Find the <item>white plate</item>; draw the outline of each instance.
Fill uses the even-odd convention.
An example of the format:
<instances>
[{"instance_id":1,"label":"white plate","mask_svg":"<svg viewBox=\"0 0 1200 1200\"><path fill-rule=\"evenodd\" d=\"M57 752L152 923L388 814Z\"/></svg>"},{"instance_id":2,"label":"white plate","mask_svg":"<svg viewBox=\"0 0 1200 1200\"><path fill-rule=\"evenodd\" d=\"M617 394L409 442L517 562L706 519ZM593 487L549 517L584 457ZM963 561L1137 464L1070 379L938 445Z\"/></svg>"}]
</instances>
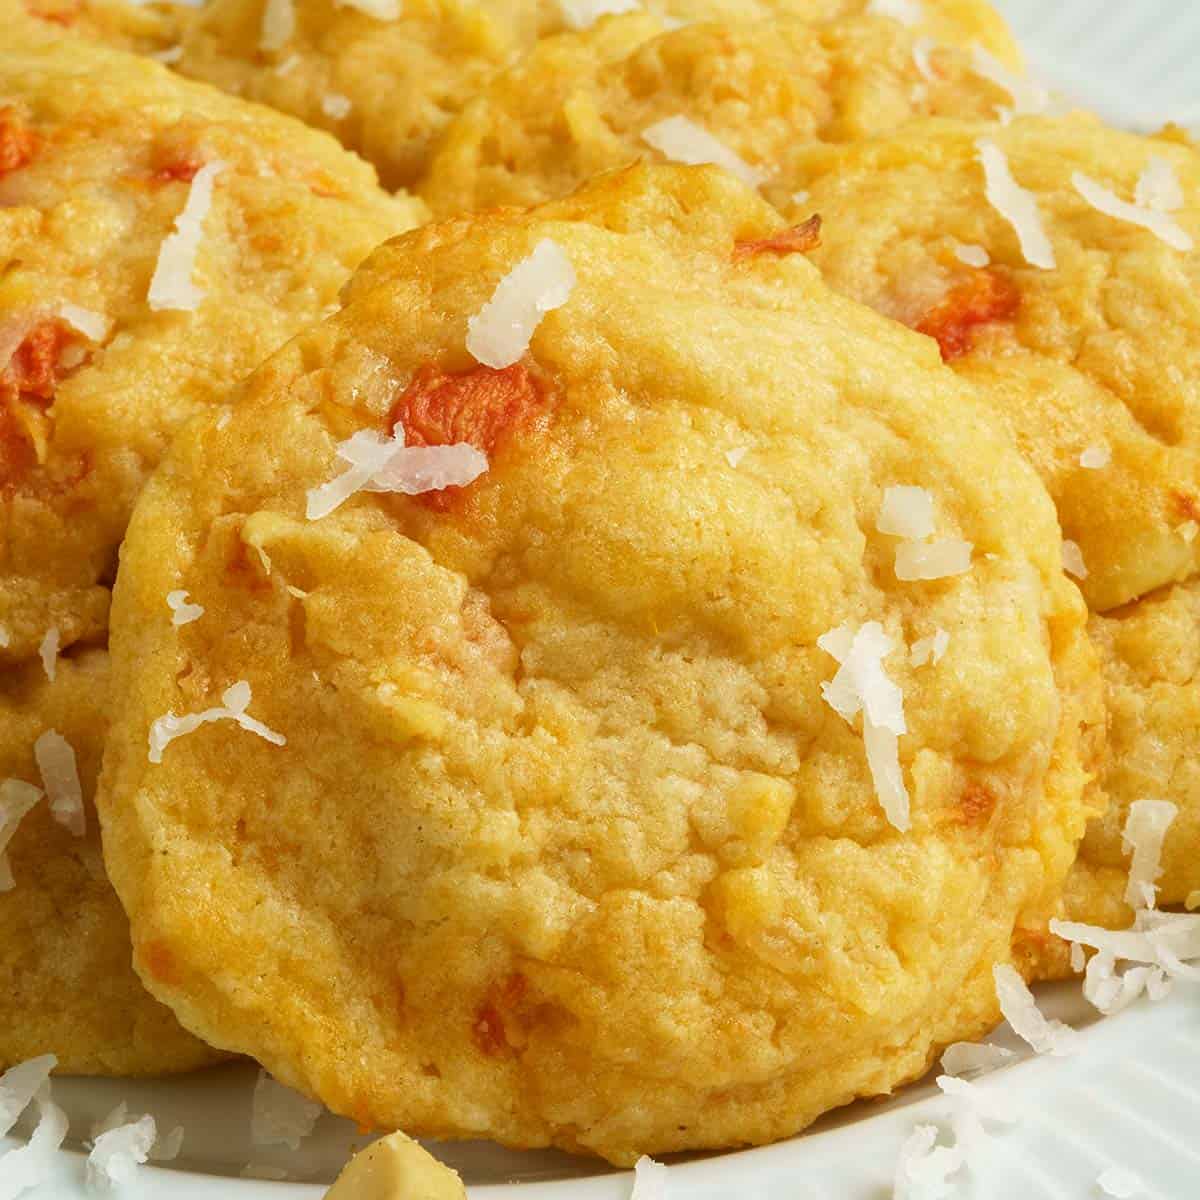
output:
<instances>
[{"instance_id":1,"label":"white plate","mask_svg":"<svg viewBox=\"0 0 1200 1200\"><path fill-rule=\"evenodd\" d=\"M1141 1177L1146 1200L1180 1200L1200 1196L1200 988L1182 988L1159 1005L1140 1003L1117 1017L1099 1021L1072 984L1040 991L1046 1010L1085 1029L1082 1053L1071 1059L1024 1059L982 1081L1011 1099L1024 1115L1020 1125L992 1140L953 1193L973 1200L1099 1198L1097 1179L1106 1166L1122 1165ZM254 1069L237 1065L204 1072L176 1081L57 1080L54 1092L72 1119L73 1145L121 1099L132 1113L152 1112L162 1131L180 1123L185 1129L184 1151L172 1167L148 1166L122 1195L149 1200L282 1200L318 1197L351 1151L364 1143L351 1124L326 1114L298 1152L265 1153L250 1146L248 1134ZM1200 2L1192 0L996 0L1021 39L1033 70L1064 93L1122 125L1153 130L1169 119L1200 126ZM692 1200L887 1200L898 1149L917 1122L941 1120L944 1106L932 1084L925 1082L884 1103L860 1103L830 1115L800 1137L766 1148L694 1159L671 1167L671 1195ZM557 1153L519 1153L482 1143L448 1143L434 1147L440 1157L460 1170L478 1200L628 1200L629 1175ZM82 1200L83 1156L77 1151L62 1154L54 1180L29 1194L30 1200ZM248 1163L286 1168L296 1182L265 1182L237 1177ZM0 1149L18 1143L0 1138Z\"/></svg>"}]
</instances>

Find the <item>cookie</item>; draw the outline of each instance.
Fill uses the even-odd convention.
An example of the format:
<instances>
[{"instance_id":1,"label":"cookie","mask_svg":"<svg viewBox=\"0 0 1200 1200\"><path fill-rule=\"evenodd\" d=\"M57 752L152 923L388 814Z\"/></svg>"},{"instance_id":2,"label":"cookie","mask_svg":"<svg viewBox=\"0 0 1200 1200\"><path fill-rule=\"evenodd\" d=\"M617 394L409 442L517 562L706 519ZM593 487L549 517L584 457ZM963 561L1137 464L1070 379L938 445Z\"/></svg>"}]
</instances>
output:
<instances>
[{"instance_id":1,"label":"cookie","mask_svg":"<svg viewBox=\"0 0 1200 1200\"><path fill-rule=\"evenodd\" d=\"M121 538L138 491L180 424L226 400L231 385L300 328L333 306L348 274L378 241L413 224L421 206L380 192L371 171L323 134L173 76L161 65L67 35L49 33L23 20L8 29L0 75L0 776L39 786L33 747L51 729L74 750L88 803L99 762L105 712L104 654L109 598ZM82 837L53 821L44 800L22 818L9 847L15 886L0 895L0 958L5 986L0 988L0 1060L53 1051L63 1071L132 1074L182 1069L215 1056L142 991L131 968L128 925L102 870L96 819L89 813Z\"/></svg>"},{"instance_id":2,"label":"cookie","mask_svg":"<svg viewBox=\"0 0 1200 1200\"><path fill-rule=\"evenodd\" d=\"M502 70L513 65L544 36L595 18L586 4L554 1L482 0L466 5L437 0L366 0L350 5L326 0L212 0L187 27L178 70L232 92L266 103L329 130L375 164L387 186L413 185L426 170L432 152L451 119ZM784 14L822 21L865 10L867 0L657 0L644 6L652 13L678 21L737 20ZM1015 62L1017 53L1001 20L980 0L927 1L920 32L941 39L984 42L994 53Z\"/></svg>"},{"instance_id":3,"label":"cookie","mask_svg":"<svg viewBox=\"0 0 1200 1200\"><path fill-rule=\"evenodd\" d=\"M638 167L600 179L563 203L436 224L381 247L347 289L344 311L283 348L238 391L229 423L190 426L142 497L125 545L112 624L117 705L100 797L107 865L132 922L136 966L149 988L214 1045L255 1054L274 1075L366 1125L590 1152L627 1164L639 1154L763 1142L795 1132L825 1110L921 1075L942 1044L981 1033L998 1018L991 967L1008 959L1012 929L1054 905L1086 820L1087 729L1099 720L1099 680L1077 591L1061 575L1059 536L1048 497L973 392L941 364L934 345L827 290L768 204L713 168ZM162 597L183 588L206 612L176 629Z\"/></svg>"},{"instance_id":4,"label":"cookie","mask_svg":"<svg viewBox=\"0 0 1200 1200\"><path fill-rule=\"evenodd\" d=\"M784 16L771 20L733 19L683 26L644 12L612 18L583 31L544 38L524 59L492 80L447 129L420 190L437 216L503 204L530 204L568 194L593 174L641 159L717 162L728 167L787 211L794 203L795 154L807 141L850 141L885 133L915 117L940 114L990 119L1009 96L978 69L980 26L990 11L979 5L980 19L934 26L945 38L935 44L927 26L908 27L889 17L860 13L829 20Z\"/></svg>"}]
</instances>

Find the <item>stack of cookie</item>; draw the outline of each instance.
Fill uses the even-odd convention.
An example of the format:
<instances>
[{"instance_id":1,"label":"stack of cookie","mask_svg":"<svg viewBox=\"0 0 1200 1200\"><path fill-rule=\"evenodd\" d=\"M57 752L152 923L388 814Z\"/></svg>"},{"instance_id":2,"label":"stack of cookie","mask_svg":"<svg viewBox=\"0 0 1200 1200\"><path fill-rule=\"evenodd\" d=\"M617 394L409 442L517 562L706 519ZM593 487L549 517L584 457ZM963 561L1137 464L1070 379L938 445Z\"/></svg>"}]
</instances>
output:
<instances>
[{"instance_id":1,"label":"stack of cookie","mask_svg":"<svg viewBox=\"0 0 1200 1200\"><path fill-rule=\"evenodd\" d=\"M626 1164L645 1154L761 1143L793 1134L829 1109L920 1077L947 1045L984 1036L1019 983L1083 970L1103 1008L1133 996L1103 932L1132 925L1147 947L1139 986L1164 989L1189 953L1192 918L1164 915L1200 889L1200 588L1200 158L1181 132L1135 137L1068 108L1030 80L1000 19L980 0L215 0L197 11L4 0L0 119L0 819L13 885L0 894L0 1065L51 1052L67 1073L157 1074L241 1053L361 1125L581 1151Z\"/></svg>"}]
</instances>

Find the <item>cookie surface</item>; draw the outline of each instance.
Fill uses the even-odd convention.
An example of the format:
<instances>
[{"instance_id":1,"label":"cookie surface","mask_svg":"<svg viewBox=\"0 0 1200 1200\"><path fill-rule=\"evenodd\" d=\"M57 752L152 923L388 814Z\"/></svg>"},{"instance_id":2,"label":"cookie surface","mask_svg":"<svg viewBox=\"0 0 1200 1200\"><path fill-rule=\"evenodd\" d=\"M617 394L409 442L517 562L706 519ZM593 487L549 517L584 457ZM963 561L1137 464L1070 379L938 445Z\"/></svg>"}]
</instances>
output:
<instances>
[{"instance_id":1,"label":"cookie surface","mask_svg":"<svg viewBox=\"0 0 1200 1200\"><path fill-rule=\"evenodd\" d=\"M8 28L0 68L0 530L0 749L0 776L40 782L31 765L35 739L54 727L74 746L90 798L100 751L104 685L100 666L118 546L137 492L180 423L227 397L229 386L301 326L321 316L356 263L380 240L412 224L413 201L391 199L376 188L372 171L325 136L180 79L151 62L20 22ZM43 802L20 823L11 845L16 887L0 896L0 960L16 983L0 988L0 1059L56 1052L63 1071L141 1073L184 1068L213 1056L141 989L132 970L127 921L103 876L94 815L82 839L51 823ZM152 310L147 297L160 253L205 164L220 160L210 209L202 216L193 285L202 292L195 310ZM61 652L54 686L39 682Z\"/></svg>"},{"instance_id":2,"label":"cookie surface","mask_svg":"<svg viewBox=\"0 0 1200 1200\"><path fill-rule=\"evenodd\" d=\"M85 801L86 834L80 838L54 820L44 796L22 820L6 852L15 885L0 896L0 1069L38 1055L54 1052L64 1073L130 1075L187 1070L226 1057L183 1031L168 1008L149 997L132 969L128 923L104 871L97 818L92 804L107 724L108 656L103 649L89 649L58 663L52 684L38 662L0 672L0 779L14 778L42 785L33 746L49 728L61 734L74 750Z\"/></svg>"},{"instance_id":3,"label":"cookie surface","mask_svg":"<svg viewBox=\"0 0 1200 1200\"><path fill-rule=\"evenodd\" d=\"M938 114L989 119L1010 97L976 70L970 48L979 38L979 22L936 22L937 8L928 13L942 39L935 45L928 25L908 28L892 18L849 12L833 20L782 16L769 20L737 19L677 27L647 12L612 18L587 29L545 38L520 62L496 77L448 128L420 190L437 216L507 204L530 204L566 195L598 171L683 152L687 138L663 141L659 123L686 120L741 161L742 174L760 181L765 194L785 212L793 205L793 155L806 141L851 141L889 131L914 117Z\"/></svg>"},{"instance_id":4,"label":"cookie surface","mask_svg":"<svg viewBox=\"0 0 1200 1200\"><path fill-rule=\"evenodd\" d=\"M1156 159L1167 164L1181 192L1181 205L1167 214L1190 242L1200 236L1200 156L1185 145L1114 131L1085 116L1019 119L1006 128L933 121L871 144L802 147L796 185L809 191L807 206L823 215L822 244L812 257L833 287L903 322L938 335L956 370L988 392L1056 502L1065 537L1079 545L1086 576L1078 582L1094 611L1106 611L1195 573L1200 562L1200 338L1200 253L1178 249L1147 229L1101 212L1078 191L1073 178L1080 172L1131 204L1139 180ZM1034 200L1057 263L1052 270L1029 265L1011 223L988 199L978 143L987 138L1000 150L1016 183ZM958 258L964 248L987 264L976 268Z\"/></svg>"},{"instance_id":5,"label":"cookie surface","mask_svg":"<svg viewBox=\"0 0 1200 1200\"><path fill-rule=\"evenodd\" d=\"M434 146L451 118L499 71L513 64L543 36L566 28L565 7L556 0L483 0L467 5L440 0L405 0L404 5L339 5L330 0L291 0L270 10L287 13L275 35L265 0L212 0L189 25L178 70L298 116L313 125L326 128L377 166L386 185L413 185L425 169ZM754 18L781 14L823 20L863 11L867 0L657 0L644 6L651 13L686 21ZM932 0L925 4L924 33L960 43L977 40L1013 62L1016 51L999 16L978 0ZM367 15L372 6L382 15Z\"/></svg>"},{"instance_id":6,"label":"cookie surface","mask_svg":"<svg viewBox=\"0 0 1200 1200\"><path fill-rule=\"evenodd\" d=\"M781 222L767 204L719 171L660 167L619 172L556 205L434 225L380 248L348 289L344 311L291 344L250 379L227 426L191 426L143 495L124 548L112 633L118 706L100 798L107 864L132 921L137 970L189 1027L226 1049L251 1050L278 1077L367 1124L588 1151L628 1164L638 1153L761 1142L789 1134L827 1109L920 1075L941 1043L981 1032L997 1018L992 973L1019 922L1045 919L1085 826L1083 731L1098 720L1098 680L1077 591L1061 576L1054 511L1031 471L929 343L830 292L802 256L771 253ZM874 621L894 644L882 665L902 690L909 732L899 743L913 826L903 834L883 816L861 734L822 699L838 663L817 638ZM398 421L414 446L475 439L489 469L466 489L410 497L361 492L321 520L306 519L307 495L343 470L334 448L358 432L384 433ZM464 350L468 324L510 270L548 238L567 256L577 279L565 305L542 318L524 359L485 369ZM893 573L897 539L877 532L884 486L928 488L939 535L973 542L971 569L952 578L902 584ZM262 727L215 719L162 747L163 717L211 710L223 696ZM185 587L207 612L180 630L165 620L164 594ZM907 646L942 626L951 640L938 664L912 665Z\"/></svg>"}]
</instances>

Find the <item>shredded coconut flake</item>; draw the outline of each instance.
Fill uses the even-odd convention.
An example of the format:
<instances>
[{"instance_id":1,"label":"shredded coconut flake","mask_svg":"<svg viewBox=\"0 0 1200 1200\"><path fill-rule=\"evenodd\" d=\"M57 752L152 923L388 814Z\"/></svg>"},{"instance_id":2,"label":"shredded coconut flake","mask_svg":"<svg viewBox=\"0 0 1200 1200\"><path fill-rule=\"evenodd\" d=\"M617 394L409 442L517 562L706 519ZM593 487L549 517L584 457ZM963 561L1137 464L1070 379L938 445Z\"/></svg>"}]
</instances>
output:
<instances>
[{"instance_id":1,"label":"shredded coconut flake","mask_svg":"<svg viewBox=\"0 0 1200 1200\"><path fill-rule=\"evenodd\" d=\"M977 269L982 269L990 264L990 256L985 247L975 244L956 243L954 250L955 257L963 264Z\"/></svg>"},{"instance_id":2,"label":"shredded coconut flake","mask_svg":"<svg viewBox=\"0 0 1200 1200\"><path fill-rule=\"evenodd\" d=\"M296 1152L302 1140L310 1135L322 1111L322 1106L299 1093L277 1082L264 1070L260 1070L254 1092L251 1125L252 1142L257 1146L284 1145Z\"/></svg>"},{"instance_id":3,"label":"shredded coconut flake","mask_svg":"<svg viewBox=\"0 0 1200 1200\"><path fill-rule=\"evenodd\" d=\"M1013 179L1007 156L992 139L980 139L976 144L986 181L986 196L989 202L1004 219L1010 223L1017 235L1023 255L1029 264L1044 269L1053 269L1057 266L1054 250L1045 231L1035 197Z\"/></svg>"},{"instance_id":4,"label":"shredded coconut flake","mask_svg":"<svg viewBox=\"0 0 1200 1200\"><path fill-rule=\"evenodd\" d=\"M1082 973L1085 969L1087 962L1087 958L1082 946L1073 943L1070 948L1069 964L1072 972L1076 974Z\"/></svg>"},{"instance_id":5,"label":"shredded coconut flake","mask_svg":"<svg viewBox=\"0 0 1200 1200\"><path fill-rule=\"evenodd\" d=\"M34 1098L38 1111L38 1121L27 1143L0 1156L0 1199L9 1200L49 1180L68 1130L68 1120L63 1110L53 1101L50 1082L45 1081L38 1088Z\"/></svg>"},{"instance_id":6,"label":"shredded coconut flake","mask_svg":"<svg viewBox=\"0 0 1200 1200\"><path fill-rule=\"evenodd\" d=\"M149 734L149 762L161 763L164 749L174 740L192 732L205 724L226 719L235 721L242 728L263 738L272 744L281 746L286 744L286 738L250 716L246 712L252 697L249 682L239 680L222 694L222 705L196 713L177 716L170 712L152 722Z\"/></svg>"},{"instance_id":7,"label":"shredded coconut flake","mask_svg":"<svg viewBox=\"0 0 1200 1200\"><path fill-rule=\"evenodd\" d=\"M1194 240L1175 220L1168 212L1147 208L1121 200L1117 195L1082 172L1076 171L1072 175L1072 184L1085 201L1099 212L1119 220L1147 229L1166 244L1179 251L1187 252L1194 248Z\"/></svg>"},{"instance_id":8,"label":"shredded coconut flake","mask_svg":"<svg viewBox=\"0 0 1200 1200\"><path fill-rule=\"evenodd\" d=\"M155 1140L156 1131L154 1118L147 1114L132 1122L108 1128L96 1137L87 1160L86 1171L88 1188L104 1189L126 1185L135 1178L139 1166L146 1162Z\"/></svg>"},{"instance_id":9,"label":"shredded coconut flake","mask_svg":"<svg viewBox=\"0 0 1200 1200\"><path fill-rule=\"evenodd\" d=\"M793 203L797 205L802 205L807 203L810 197L810 192L806 190L801 190L793 193L791 198Z\"/></svg>"},{"instance_id":10,"label":"shredded coconut flake","mask_svg":"<svg viewBox=\"0 0 1200 1200\"><path fill-rule=\"evenodd\" d=\"M162 242L155 270L148 292L148 306L155 311L170 310L195 311L205 293L195 286L192 279L203 231L203 223L211 207L215 177L227 166L221 160L212 160L201 167L192 179L184 207L176 219L174 229Z\"/></svg>"},{"instance_id":11,"label":"shredded coconut flake","mask_svg":"<svg viewBox=\"0 0 1200 1200\"><path fill-rule=\"evenodd\" d=\"M27 1107L49 1079L52 1070L57 1064L57 1059L52 1053L27 1060L10 1068L0 1076L0 1137L9 1133Z\"/></svg>"},{"instance_id":12,"label":"shredded coconut flake","mask_svg":"<svg viewBox=\"0 0 1200 1200\"><path fill-rule=\"evenodd\" d=\"M890 486L885 489L882 503L875 527L879 532L911 539L920 539L931 535L934 529L933 496L924 488L908 486Z\"/></svg>"},{"instance_id":13,"label":"shredded coconut flake","mask_svg":"<svg viewBox=\"0 0 1200 1200\"><path fill-rule=\"evenodd\" d=\"M1112 460L1111 451L1107 445L1099 445L1086 448L1080 455L1079 462L1083 468L1091 470L1103 469L1109 466Z\"/></svg>"},{"instance_id":14,"label":"shredded coconut flake","mask_svg":"<svg viewBox=\"0 0 1200 1200\"><path fill-rule=\"evenodd\" d=\"M730 467L736 469L748 452L749 447L736 447L725 452L725 459Z\"/></svg>"},{"instance_id":15,"label":"shredded coconut flake","mask_svg":"<svg viewBox=\"0 0 1200 1200\"><path fill-rule=\"evenodd\" d=\"M532 252L500 280L490 300L468 322L467 349L479 362L494 368L505 368L519 361L528 350L532 336L545 314L564 306L576 284L576 277L569 259L561 247L549 239L542 239Z\"/></svg>"},{"instance_id":16,"label":"shredded coconut flake","mask_svg":"<svg viewBox=\"0 0 1200 1200\"><path fill-rule=\"evenodd\" d=\"M1126 852L1132 854L1125 895L1126 903L1135 909L1155 907L1156 881L1161 873L1160 861L1165 835L1178 814L1178 806L1168 801L1146 799L1133 802L1130 806L1123 833L1123 844Z\"/></svg>"},{"instance_id":17,"label":"shredded coconut flake","mask_svg":"<svg viewBox=\"0 0 1200 1200\"><path fill-rule=\"evenodd\" d=\"M321 101L322 112L332 120L342 120L350 114L353 106L350 98L341 93L331 92L325 94Z\"/></svg>"},{"instance_id":18,"label":"shredded coconut flake","mask_svg":"<svg viewBox=\"0 0 1200 1200\"><path fill-rule=\"evenodd\" d=\"M205 612L203 606L188 602L188 592L184 590L175 590L168 593L166 597L167 606L172 612L172 625L181 626L192 622L200 618Z\"/></svg>"},{"instance_id":19,"label":"shredded coconut flake","mask_svg":"<svg viewBox=\"0 0 1200 1200\"><path fill-rule=\"evenodd\" d=\"M272 52L281 48L291 40L294 35L296 26L296 15L293 0L267 0L263 12L259 43L261 49Z\"/></svg>"},{"instance_id":20,"label":"shredded coconut flake","mask_svg":"<svg viewBox=\"0 0 1200 1200\"><path fill-rule=\"evenodd\" d=\"M634 1168L634 1181L629 1200L666 1200L668 1167L664 1165L643 1154L636 1162Z\"/></svg>"},{"instance_id":21,"label":"shredded coconut flake","mask_svg":"<svg viewBox=\"0 0 1200 1200\"><path fill-rule=\"evenodd\" d=\"M928 543L908 541L902 543L896 548L895 563L896 578L904 582L935 580L964 574L971 569L973 543L955 538L942 538Z\"/></svg>"},{"instance_id":22,"label":"shredded coconut flake","mask_svg":"<svg viewBox=\"0 0 1200 1200\"><path fill-rule=\"evenodd\" d=\"M589 28L604 15L637 12L641 7L639 0L559 0L559 5L564 21L569 28L578 31Z\"/></svg>"},{"instance_id":23,"label":"shredded coconut flake","mask_svg":"<svg viewBox=\"0 0 1200 1200\"><path fill-rule=\"evenodd\" d=\"M937 1145L938 1128L930 1124L917 1125L901 1148L896 1167L893 1185L893 1200L932 1200L948 1195L951 1187L950 1178L962 1168L964 1160L962 1153L957 1148Z\"/></svg>"},{"instance_id":24,"label":"shredded coconut flake","mask_svg":"<svg viewBox=\"0 0 1200 1200\"><path fill-rule=\"evenodd\" d=\"M111 323L105 315L79 306L69 302L62 302L59 306L59 315L73 328L95 343L100 343L105 339L111 327Z\"/></svg>"},{"instance_id":25,"label":"shredded coconut flake","mask_svg":"<svg viewBox=\"0 0 1200 1200\"><path fill-rule=\"evenodd\" d=\"M1200 524L1194 521L1188 520L1177 527L1176 531L1186 543L1192 543L1200 532Z\"/></svg>"},{"instance_id":26,"label":"shredded coconut flake","mask_svg":"<svg viewBox=\"0 0 1200 1200\"><path fill-rule=\"evenodd\" d=\"M910 661L915 666L923 666L931 661L936 665L941 659L947 650L950 640L949 632L939 628L934 634L917 640L912 645L910 649Z\"/></svg>"},{"instance_id":27,"label":"shredded coconut flake","mask_svg":"<svg viewBox=\"0 0 1200 1200\"><path fill-rule=\"evenodd\" d=\"M1103 1194L1121 1200L1130 1200L1134 1197L1144 1194L1144 1188L1141 1181L1137 1176L1122 1168L1113 1166L1104 1170L1097 1179L1097 1186Z\"/></svg>"},{"instance_id":28,"label":"shredded coconut flake","mask_svg":"<svg viewBox=\"0 0 1200 1200\"><path fill-rule=\"evenodd\" d=\"M1043 114L1049 109L1050 95L1048 90L1024 74L1012 70L983 47L975 45L972 52L972 65L974 72L1008 93L1012 101L1012 109L1000 109L1001 116L1015 116Z\"/></svg>"},{"instance_id":29,"label":"shredded coconut flake","mask_svg":"<svg viewBox=\"0 0 1200 1200\"><path fill-rule=\"evenodd\" d=\"M937 47L933 39L928 37L920 37L914 43L912 53L914 63L919 73L927 82L934 83L938 82L940 77L933 67L931 60L931 54Z\"/></svg>"},{"instance_id":30,"label":"shredded coconut flake","mask_svg":"<svg viewBox=\"0 0 1200 1200\"><path fill-rule=\"evenodd\" d=\"M1083 580L1088 577L1088 570L1083 557L1082 551L1077 543L1069 539L1064 539L1062 546L1062 562L1064 570L1076 578Z\"/></svg>"},{"instance_id":31,"label":"shredded coconut flake","mask_svg":"<svg viewBox=\"0 0 1200 1200\"><path fill-rule=\"evenodd\" d=\"M401 0L336 0L337 6L354 8L379 21L393 21L399 18L401 11Z\"/></svg>"},{"instance_id":32,"label":"shredded coconut flake","mask_svg":"<svg viewBox=\"0 0 1200 1200\"><path fill-rule=\"evenodd\" d=\"M161 63L169 65L179 61L182 57L183 53L183 49L182 45L174 45L166 48L160 51L151 52L150 57Z\"/></svg>"},{"instance_id":33,"label":"shredded coconut flake","mask_svg":"<svg viewBox=\"0 0 1200 1200\"><path fill-rule=\"evenodd\" d=\"M988 1043L976 1043L958 1042L948 1046L941 1058L942 1069L948 1076L957 1077L970 1074L983 1074L999 1068L1015 1057L1014 1052L1004 1047Z\"/></svg>"},{"instance_id":34,"label":"shredded coconut flake","mask_svg":"<svg viewBox=\"0 0 1200 1200\"><path fill-rule=\"evenodd\" d=\"M60 643L60 630L56 627L52 627L45 634L39 646L39 655L46 675L49 681L53 682L56 676L57 660Z\"/></svg>"},{"instance_id":35,"label":"shredded coconut flake","mask_svg":"<svg viewBox=\"0 0 1200 1200\"><path fill-rule=\"evenodd\" d=\"M757 188L766 180L767 174L749 165L742 158L700 125L681 115L676 115L657 122L642 131L642 140L665 156L668 160L689 165L709 164L719 166L729 171L749 186Z\"/></svg>"},{"instance_id":36,"label":"shredded coconut flake","mask_svg":"<svg viewBox=\"0 0 1200 1200\"><path fill-rule=\"evenodd\" d=\"M1041 1012L1031 992L1017 971L1009 964L996 964L993 969L996 992L1002 1013L1016 1034L1029 1044L1037 1053L1058 1056L1068 1056L1076 1051L1079 1039L1078 1032L1060 1021L1046 1018Z\"/></svg>"},{"instance_id":37,"label":"shredded coconut flake","mask_svg":"<svg viewBox=\"0 0 1200 1200\"><path fill-rule=\"evenodd\" d=\"M1163 212L1176 211L1184 205L1184 193L1177 175L1171 163L1161 156L1152 156L1136 184L1135 202L1138 207Z\"/></svg>"},{"instance_id":38,"label":"shredded coconut flake","mask_svg":"<svg viewBox=\"0 0 1200 1200\"><path fill-rule=\"evenodd\" d=\"M81 787L74 750L62 735L52 729L44 732L35 742L34 752L53 818L77 837L84 835L86 826Z\"/></svg>"},{"instance_id":39,"label":"shredded coconut flake","mask_svg":"<svg viewBox=\"0 0 1200 1200\"><path fill-rule=\"evenodd\" d=\"M891 18L907 26L913 26L919 24L924 18L923 8L919 0L870 0L866 10L869 14Z\"/></svg>"},{"instance_id":40,"label":"shredded coconut flake","mask_svg":"<svg viewBox=\"0 0 1200 1200\"><path fill-rule=\"evenodd\" d=\"M6 854L7 848L21 821L36 804L43 794L42 790L25 781L10 778L0 781L0 892L11 890L16 885Z\"/></svg>"},{"instance_id":41,"label":"shredded coconut flake","mask_svg":"<svg viewBox=\"0 0 1200 1200\"><path fill-rule=\"evenodd\" d=\"M275 74L279 76L285 76L291 72L300 65L302 60L300 56L293 53L275 67Z\"/></svg>"},{"instance_id":42,"label":"shredded coconut flake","mask_svg":"<svg viewBox=\"0 0 1200 1200\"><path fill-rule=\"evenodd\" d=\"M309 520L316 520L328 515L358 491L391 492L414 495L451 486L466 486L488 470L486 455L468 443L456 443L447 446L405 447L403 428L397 426L393 438L385 438L372 431L360 431L337 446L337 454L349 467L332 480L308 491L306 514Z\"/></svg>"},{"instance_id":43,"label":"shredded coconut flake","mask_svg":"<svg viewBox=\"0 0 1200 1200\"><path fill-rule=\"evenodd\" d=\"M863 737L867 760L877 795L889 822L900 831L910 828L909 800L899 760L898 735L906 732L902 691L885 673L882 661L894 645L878 622L867 622L853 632L844 627L829 632L818 639L818 646L838 661L839 669L832 680L821 684L823 698L849 723L861 711L863 715Z\"/></svg>"}]
</instances>

